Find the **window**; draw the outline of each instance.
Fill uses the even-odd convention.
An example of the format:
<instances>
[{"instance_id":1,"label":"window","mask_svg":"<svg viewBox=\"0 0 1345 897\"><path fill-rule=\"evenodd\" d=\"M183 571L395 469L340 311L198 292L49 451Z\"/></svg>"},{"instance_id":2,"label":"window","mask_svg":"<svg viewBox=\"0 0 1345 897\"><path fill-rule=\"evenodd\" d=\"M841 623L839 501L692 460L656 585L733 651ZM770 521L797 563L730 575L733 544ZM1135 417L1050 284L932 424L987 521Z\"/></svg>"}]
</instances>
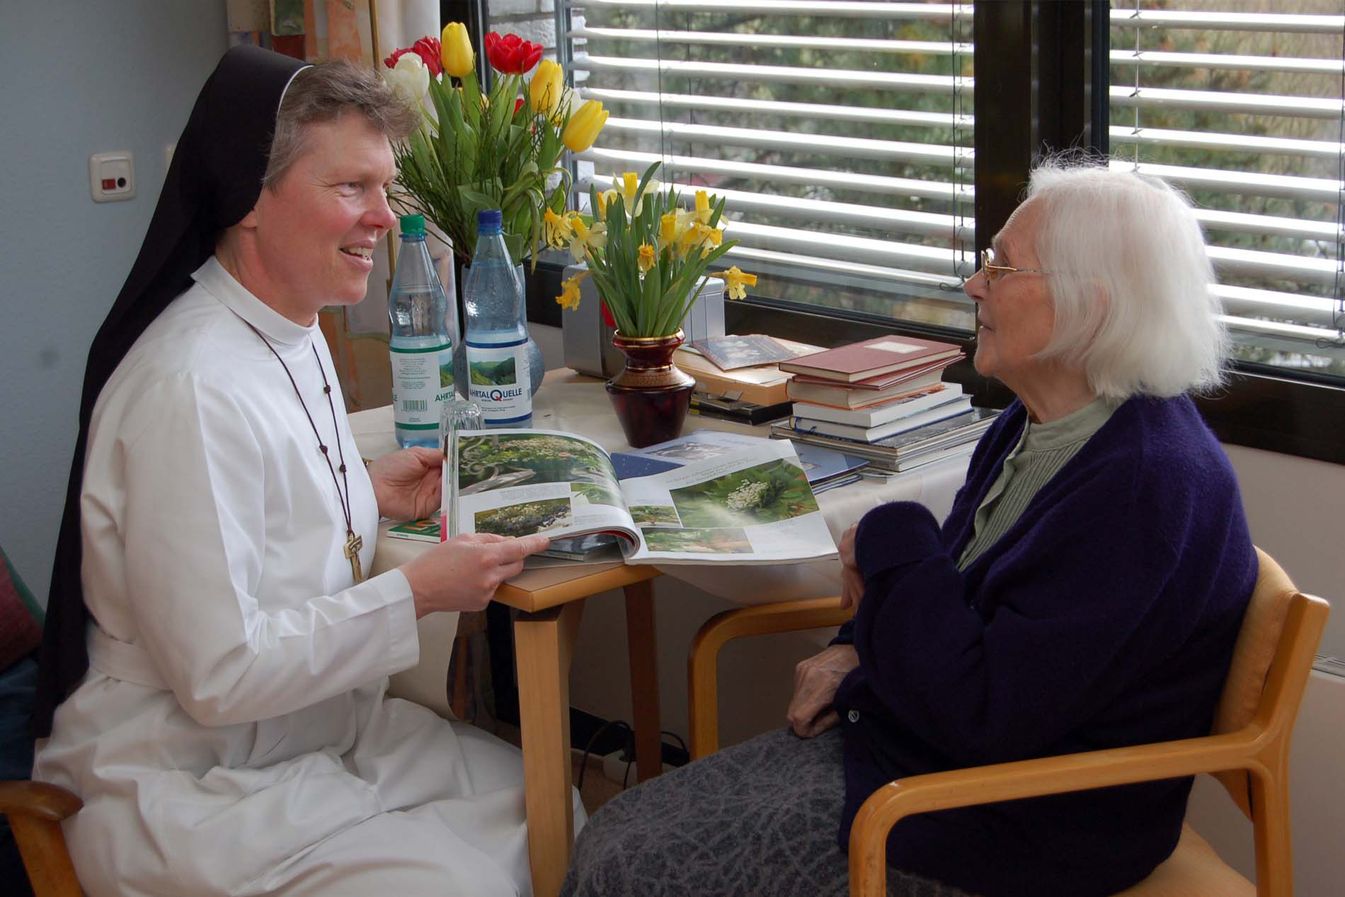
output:
<instances>
[{"instance_id":1,"label":"window","mask_svg":"<svg viewBox=\"0 0 1345 897\"><path fill-rule=\"evenodd\" d=\"M705 187L727 199L732 262L761 276L756 294L773 300L885 320L912 321L969 333L975 318L960 290L961 278L975 271L972 169L971 4L856 2L825 4L792 0L561 0L560 17L570 41L560 46L581 97L601 100L612 115L596 146L579 157L578 186L606 185L613 175L663 161L659 178L687 192Z\"/></svg>"},{"instance_id":2,"label":"window","mask_svg":"<svg viewBox=\"0 0 1345 897\"><path fill-rule=\"evenodd\" d=\"M1293 371L1345 376L1345 259L1341 252L1341 193L1345 172L1342 106L1345 83L1345 23L1338 0L1113 0L1111 11L1110 89L1112 166L1156 174L1187 191L1199 206L1237 359Z\"/></svg>"}]
</instances>

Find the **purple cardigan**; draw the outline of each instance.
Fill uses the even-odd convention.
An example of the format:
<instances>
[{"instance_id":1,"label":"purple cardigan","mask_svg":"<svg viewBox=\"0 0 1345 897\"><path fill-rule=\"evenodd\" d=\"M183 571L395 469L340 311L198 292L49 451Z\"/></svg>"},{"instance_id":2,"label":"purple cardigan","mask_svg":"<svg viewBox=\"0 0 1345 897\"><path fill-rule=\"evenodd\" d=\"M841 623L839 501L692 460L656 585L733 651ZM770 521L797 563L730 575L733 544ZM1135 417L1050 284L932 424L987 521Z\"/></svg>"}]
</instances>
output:
<instances>
[{"instance_id":1,"label":"purple cardigan","mask_svg":"<svg viewBox=\"0 0 1345 897\"><path fill-rule=\"evenodd\" d=\"M867 795L894 778L928 772L1207 734L1258 568L1232 468L1189 398L1128 400L1035 497L1011 529L962 573L955 563L971 534L974 513L1022 431L1026 410L1015 401L983 437L972 458L968 476L942 529L922 505L896 502L870 511L859 525L855 553L866 584L861 607L838 641L852 640L861 661L835 696L844 731L846 799L839 840L844 849L854 815ZM1144 878L1176 846L1191 778L918 815L897 823L888 845L892 865L986 897L1087 897L1113 894Z\"/></svg>"}]
</instances>

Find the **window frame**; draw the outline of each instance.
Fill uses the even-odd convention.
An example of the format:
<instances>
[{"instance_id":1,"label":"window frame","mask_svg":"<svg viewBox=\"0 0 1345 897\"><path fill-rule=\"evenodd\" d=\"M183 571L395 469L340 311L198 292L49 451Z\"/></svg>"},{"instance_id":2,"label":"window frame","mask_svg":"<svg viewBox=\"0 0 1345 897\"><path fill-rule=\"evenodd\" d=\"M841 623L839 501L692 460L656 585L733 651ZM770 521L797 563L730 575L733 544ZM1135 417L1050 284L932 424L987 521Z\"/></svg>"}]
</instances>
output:
<instances>
[{"instance_id":1,"label":"window frame","mask_svg":"<svg viewBox=\"0 0 1345 897\"><path fill-rule=\"evenodd\" d=\"M1025 110L1027 114L998 116L993 127L978 127L974 134L976 249L984 249L1019 202L1033 159L1044 153L1074 148L1107 153L1110 28L1109 0L1062 4L1048 0L999 0L974 5L975 110ZM1230 363L1227 385L1216 394L1196 399L1202 414L1222 442L1345 465L1345 385L1337 378L1236 361ZM829 346L885 333L952 339L973 353L976 339L955 331L750 297L726 305L725 322L729 332L762 332ZM541 259L528 281L527 306L530 322L562 327L561 310L555 303L564 264ZM949 378L963 384L977 404L1003 407L1013 396L1004 386L979 376L967 361L949 368ZM474 35L483 33L486 0L440 0L442 21L465 21Z\"/></svg>"}]
</instances>

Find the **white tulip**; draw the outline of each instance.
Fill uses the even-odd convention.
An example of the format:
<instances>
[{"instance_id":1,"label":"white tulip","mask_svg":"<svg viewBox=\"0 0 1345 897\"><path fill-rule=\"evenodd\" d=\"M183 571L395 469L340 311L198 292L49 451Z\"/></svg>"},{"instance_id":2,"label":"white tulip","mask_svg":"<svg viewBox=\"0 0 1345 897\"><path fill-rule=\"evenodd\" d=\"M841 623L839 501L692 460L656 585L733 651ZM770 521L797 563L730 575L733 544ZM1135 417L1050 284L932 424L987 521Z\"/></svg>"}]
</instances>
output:
<instances>
[{"instance_id":1,"label":"white tulip","mask_svg":"<svg viewBox=\"0 0 1345 897\"><path fill-rule=\"evenodd\" d=\"M413 52L407 52L398 58L394 68L383 70L384 80L407 102L417 106L421 104L429 89L430 72L419 55Z\"/></svg>"}]
</instances>

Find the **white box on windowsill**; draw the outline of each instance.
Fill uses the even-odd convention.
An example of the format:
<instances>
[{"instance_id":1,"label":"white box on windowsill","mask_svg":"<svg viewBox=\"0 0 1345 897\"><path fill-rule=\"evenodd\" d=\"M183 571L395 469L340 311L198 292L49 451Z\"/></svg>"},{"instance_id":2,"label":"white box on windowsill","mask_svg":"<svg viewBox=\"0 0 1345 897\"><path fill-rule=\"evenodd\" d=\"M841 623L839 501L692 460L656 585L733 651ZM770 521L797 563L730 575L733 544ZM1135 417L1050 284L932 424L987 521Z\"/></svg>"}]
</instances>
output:
<instances>
[{"instance_id":1,"label":"white box on windowsill","mask_svg":"<svg viewBox=\"0 0 1345 897\"><path fill-rule=\"evenodd\" d=\"M564 365L579 372L606 378L616 376L623 364L623 356L611 343L613 329L606 326L601 318L599 298L591 277L585 277L580 284L581 299L578 309L562 312ZM706 280L697 299L688 311L682 323L686 342L725 335L724 312L724 280L712 276ZM566 266L563 276L567 279L586 271L586 264Z\"/></svg>"}]
</instances>

